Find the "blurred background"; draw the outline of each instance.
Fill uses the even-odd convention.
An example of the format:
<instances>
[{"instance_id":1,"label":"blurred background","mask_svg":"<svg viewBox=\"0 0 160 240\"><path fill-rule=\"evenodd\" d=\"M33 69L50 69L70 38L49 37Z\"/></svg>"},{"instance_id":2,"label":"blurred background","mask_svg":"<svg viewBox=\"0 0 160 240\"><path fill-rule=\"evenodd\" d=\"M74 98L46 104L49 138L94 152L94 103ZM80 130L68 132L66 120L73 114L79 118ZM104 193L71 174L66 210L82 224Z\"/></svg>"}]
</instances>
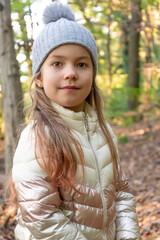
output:
<instances>
[{"instance_id":1,"label":"blurred background","mask_svg":"<svg viewBox=\"0 0 160 240\"><path fill-rule=\"evenodd\" d=\"M137 201L137 208L141 230L142 239L160 239L160 170L160 0L96 0L88 1L80 0L70 1L64 0L59 2L70 4L76 13L76 21L88 28L94 36L97 42L99 61L97 80L99 86L103 93L105 105L103 110L106 118L113 127L119 142L119 149L123 167L128 177L133 183L133 188ZM15 224L15 218L16 206L5 205L3 197L3 186L11 169L13 156L17 140L17 136L16 131L22 122L27 122L26 114L30 101L28 90L29 84L32 78L32 48L34 40L43 27L41 16L44 8L52 0L0 0L0 183L1 187L0 194L0 239L14 239L13 231Z\"/></svg>"}]
</instances>

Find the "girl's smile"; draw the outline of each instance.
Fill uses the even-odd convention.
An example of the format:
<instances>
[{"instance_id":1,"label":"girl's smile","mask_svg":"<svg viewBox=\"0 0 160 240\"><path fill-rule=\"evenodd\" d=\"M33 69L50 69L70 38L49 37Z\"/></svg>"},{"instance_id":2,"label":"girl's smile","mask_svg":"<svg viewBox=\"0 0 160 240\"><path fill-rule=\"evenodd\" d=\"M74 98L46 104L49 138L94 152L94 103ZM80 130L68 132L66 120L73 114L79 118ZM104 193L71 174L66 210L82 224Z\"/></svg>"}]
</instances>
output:
<instances>
[{"instance_id":1,"label":"girl's smile","mask_svg":"<svg viewBox=\"0 0 160 240\"><path fill-rule=\"evenodd\" d=\"M93 66L90 54L87 49L79 45L73 44L67 44L58 47L51 52L46 59L43 64L41 68L41 75L37 78L36 83L44 88L45 93L49 99L60 105L69 109L77 112L79 111L83 111L84 103L85 100L89 94L91 90L93 78Z\"/></svg>"},{"instance_id":2,"label":"girl's smile","mask_svg":"<svg viewBox=\"0 0 160 240\"><path fill-rule=\"evenodd\" d=\"M74 91L78 90L79 88L73 85L69 86L65 86L60 89L71 92Z\"/></svg>"}]
</instances>

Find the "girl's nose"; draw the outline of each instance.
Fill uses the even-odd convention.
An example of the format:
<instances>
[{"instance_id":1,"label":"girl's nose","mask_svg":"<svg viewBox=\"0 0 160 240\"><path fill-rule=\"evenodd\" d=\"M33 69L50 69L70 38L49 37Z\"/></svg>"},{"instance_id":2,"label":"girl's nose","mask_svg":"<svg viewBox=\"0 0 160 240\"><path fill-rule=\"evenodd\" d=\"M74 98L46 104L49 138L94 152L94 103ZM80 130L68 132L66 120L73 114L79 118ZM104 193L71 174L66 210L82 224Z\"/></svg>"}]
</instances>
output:
<instances>
[{"instance_id":1,"label":"girl's nose","mask_svg":"<svg viewBox=\"0 0 160 240\"><path fill-rule=\"evenodd\" d=\"M77 78L77 74L76 69L72 66L68 66L67 68L66 66L64 77L65 80L76 80Z\"/></svg>"}]
</instances>

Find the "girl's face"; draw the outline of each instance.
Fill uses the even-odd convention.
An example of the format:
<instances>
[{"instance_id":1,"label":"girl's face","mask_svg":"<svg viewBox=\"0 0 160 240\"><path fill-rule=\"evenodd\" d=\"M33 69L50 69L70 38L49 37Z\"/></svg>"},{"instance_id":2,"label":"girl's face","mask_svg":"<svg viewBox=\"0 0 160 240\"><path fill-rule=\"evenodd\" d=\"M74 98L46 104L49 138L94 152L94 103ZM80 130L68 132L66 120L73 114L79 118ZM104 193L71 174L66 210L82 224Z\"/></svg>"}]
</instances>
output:
<instances>
[{"instance_id":1,"label":"girl's face","mask_svg":"<svg viewBox=\"0 0 160 240\"><path fill-rule=\"evenodd\" d=\"M46 95L49 99L58 104L64 107L76 112L83 111L84 106L84 102L91 90L93 78L93 66L91 58L89 53L86 48L79 45L71 44L67 44L58 47L51 52L46 59L43 64L41 68L41 74L36 80L37 85L43 87Z\"/></svg>"}]
</instances>

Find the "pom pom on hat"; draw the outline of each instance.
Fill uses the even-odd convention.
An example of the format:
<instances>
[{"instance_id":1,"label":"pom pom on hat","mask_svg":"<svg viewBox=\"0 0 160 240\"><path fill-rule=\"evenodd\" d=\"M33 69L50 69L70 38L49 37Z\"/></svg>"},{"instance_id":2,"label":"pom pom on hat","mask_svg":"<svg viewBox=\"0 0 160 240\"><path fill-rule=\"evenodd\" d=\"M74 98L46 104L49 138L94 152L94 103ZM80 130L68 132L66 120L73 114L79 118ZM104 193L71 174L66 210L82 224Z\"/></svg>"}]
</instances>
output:
<instances>
[{"instance_id":1,"label":"pom pom on hat","mask_svg":"<svg viewBox=\"0 0 160 240\"><path fill-rule=\"evenodd\" d=\"M66 18L66 19L71 21L75 21L75 17L73 12L72 11L72 10L69 5L65 5L57 2L53 2L48 6L46 7L43 13L43 20L44 24L47 24L51 22L54 22L62 18Z\"/></svg>"}]
</instances>

